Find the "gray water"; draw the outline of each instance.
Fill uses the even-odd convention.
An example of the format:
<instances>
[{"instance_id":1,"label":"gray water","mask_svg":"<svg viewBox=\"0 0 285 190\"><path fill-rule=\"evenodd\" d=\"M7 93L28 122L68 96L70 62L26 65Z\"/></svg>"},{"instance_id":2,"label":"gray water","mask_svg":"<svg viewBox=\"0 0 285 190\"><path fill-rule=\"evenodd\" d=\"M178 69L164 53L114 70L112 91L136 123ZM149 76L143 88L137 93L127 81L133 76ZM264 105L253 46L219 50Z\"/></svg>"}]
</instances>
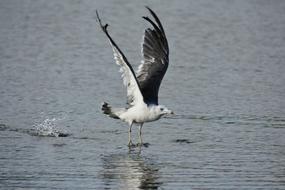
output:
<instances>
[{"instance_id":1,"label":"gray water","mask_svg":"<svg viewBox=\"0 0 285 190\"><path fill-rule=\"evenodd\" d=\"M285 1L275 0L188 1L136 1L50 0L0 0L0 189L197 189L285 189L285 8ZM104 22L109 22L109 31L135 68L140 64L140 43L144 29L149 25L140 17L149 14L143 5L148 5L157 12L165 28L170 48L170 66L160 89L160 103L175 111L176 116L145 124L143 129L144 147L127 148L127 124L111 119L100 113L100 103L106 101L115 106L125 106L126 93L112 55L112 51L106 38L95 22L95 10L98 9ZM137 128L133 129L133 140L137 141Z\"/></svg>"}]
</instances>

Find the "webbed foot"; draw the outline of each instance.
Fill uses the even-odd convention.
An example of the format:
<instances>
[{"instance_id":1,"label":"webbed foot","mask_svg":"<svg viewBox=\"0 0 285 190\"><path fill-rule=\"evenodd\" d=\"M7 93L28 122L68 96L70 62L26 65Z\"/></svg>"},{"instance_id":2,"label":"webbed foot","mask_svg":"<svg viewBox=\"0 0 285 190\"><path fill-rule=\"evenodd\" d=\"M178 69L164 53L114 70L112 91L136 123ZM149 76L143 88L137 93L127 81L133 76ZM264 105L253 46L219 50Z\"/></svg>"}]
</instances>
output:
<instances>
[{"instance_id":1,"label":"webbed foot","mask_svg":"<svg viewBox=\"0 0 285 190\"><path fill-rule=\"evenodd\" d=\"M133 141L129 141L128 144L129 149L130 148L136 146L136 145L131 142Z\"/></svg>"},{"instance_id":2,"label":"webbed foot","mask_svg":"<svg viewBox=\"0 0 285 190\"><path fill-rule=\"evenodd\" d=\"M136 146L139 147L149 147L150 144L148 143L137 143Z\"/></svg>"}]
</instances>

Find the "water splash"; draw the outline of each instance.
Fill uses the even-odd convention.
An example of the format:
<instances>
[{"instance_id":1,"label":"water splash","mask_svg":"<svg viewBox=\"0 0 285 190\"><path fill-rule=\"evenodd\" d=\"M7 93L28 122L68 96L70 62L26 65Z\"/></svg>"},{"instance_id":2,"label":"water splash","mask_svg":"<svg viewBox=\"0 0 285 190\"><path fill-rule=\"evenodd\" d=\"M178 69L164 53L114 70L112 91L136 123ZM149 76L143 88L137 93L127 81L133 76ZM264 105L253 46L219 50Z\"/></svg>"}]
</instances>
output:
<instances>
[{"instance_id":1,"label":"water splash","mask_svg":"<svg viewBox=\"0 0 285 190\"><path fill-rule=\"evenodd\" d=\"M69 136L69 134L65 132L60 131L58 128L58 123L59 121L65 119L63 118L47 118L42 122L34 126L35 131L34 131L36 136L56 137L65 137Z\"/></svg>"}]
</instances>

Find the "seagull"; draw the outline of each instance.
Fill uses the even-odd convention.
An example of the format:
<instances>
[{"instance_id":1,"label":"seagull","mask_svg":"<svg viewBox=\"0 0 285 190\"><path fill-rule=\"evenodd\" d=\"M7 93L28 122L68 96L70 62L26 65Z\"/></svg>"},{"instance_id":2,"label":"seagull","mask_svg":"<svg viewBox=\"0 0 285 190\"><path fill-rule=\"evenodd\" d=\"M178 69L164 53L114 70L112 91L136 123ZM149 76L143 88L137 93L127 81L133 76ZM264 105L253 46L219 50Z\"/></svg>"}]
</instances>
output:
<instances>
[{"instance_id":1,"label":"seagull","mask_svg":"<svg viewBox=\"0 0 285 190\"><path fill-rule=\"evenodd\" d=\"M127 106L124 108L114 108L107 103L103 101L102 108L103 113L114 119L119 119L129 124L129 128L128 135L129 135L128 146L132 146L131 133L133 124L139 124L139 145L142 145L142 127L145 122L151 122L160 119L162 116L174 114L174 112L163 105L158 105L158 94L160 85L169 65L169 51L168 42L164 30L160 21L156 14L147 5L146 7L154 19L153 21L149 17L143 16L142 18L149 22L152 27L145 29L142 44L142 55L143 59L140 64L136 73L121 50L112 38L107 30L108 24L103 25L100 18L97 9L96 12L97 20L102 30L106 35L110 43L113 50L114 57L116 64L120 66L120 71L122 75L123 82L127 89Z\"/></svg>"}]
</instances>

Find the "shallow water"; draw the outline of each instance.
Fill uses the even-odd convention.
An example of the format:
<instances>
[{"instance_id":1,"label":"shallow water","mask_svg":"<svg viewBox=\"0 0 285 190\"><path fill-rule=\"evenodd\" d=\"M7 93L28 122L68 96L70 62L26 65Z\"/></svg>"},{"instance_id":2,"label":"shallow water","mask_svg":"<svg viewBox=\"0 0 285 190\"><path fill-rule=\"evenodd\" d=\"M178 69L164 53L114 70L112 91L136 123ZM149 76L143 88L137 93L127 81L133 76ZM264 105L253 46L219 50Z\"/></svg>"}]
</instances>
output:
<instances>
[{"instance_id":1,"label":"shallow water","mask_svg":"<svg viewBox=\"0 0 285 190\"><path fill-rule=\"evenodd\" d=\"M63 1L1 0L0 5L0 189L256 189L285 189L285 74L285 1L209 1L159 1L155 2L127 1ZM176 112L177 116L164 118L157 122L145 124L143 130L144 147L126 147L128 137L126 124L106 117L100 111L101 102L106 101L115 106L125 106L125 92L106 37L102 34L95 21L95 9L99 10L102 20L110 24L110 32L135 68L140 62L140 41L144 28L148 26L140 17L148 14L143 6L147 4L156 11L164 25L170 46L170 67L163 81L160 92L160 102ZM137 128L134 128L133 139L137 141Z\"/></svg>"}]
</instances>

